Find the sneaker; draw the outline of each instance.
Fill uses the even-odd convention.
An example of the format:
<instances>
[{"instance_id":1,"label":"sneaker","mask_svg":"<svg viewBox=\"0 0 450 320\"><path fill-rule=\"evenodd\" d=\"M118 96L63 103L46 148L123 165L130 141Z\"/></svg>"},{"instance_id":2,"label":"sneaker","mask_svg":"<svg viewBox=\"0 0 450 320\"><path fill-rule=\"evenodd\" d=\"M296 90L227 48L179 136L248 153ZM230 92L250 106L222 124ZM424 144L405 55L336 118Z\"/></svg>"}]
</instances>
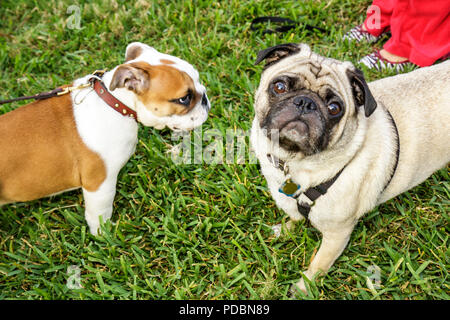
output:
<instances>
[{"instance_id":1,"label":"sneaker","mask_svg":"<svg viewBox=\"0 0 450 320\"><path fill-rule=\"evenodd\" d=\"M362 25L359 25L351 29L343 36L343 40L354 41L358 42L365 41L370 42L368 43L373 43L379 40L383 34L383 33L379 36L378 37L374 36L367 31L362 29Z\"/></svg>"},{"instance_id":2,"label":"sneaker","mask_svg":"<svg viewBox=\"0 0 450 320\"><path fill-rule=\"evenodd\" d=\"M408 60L401 62L396 62L390 61L380 55L380 50L378 50L362 58L358 63L366 66L370 69L374 69L378 71L387 70L394 70L400 73L404 71L405 67L410 66L416 66Z\"/></svg>"}]
</instances>

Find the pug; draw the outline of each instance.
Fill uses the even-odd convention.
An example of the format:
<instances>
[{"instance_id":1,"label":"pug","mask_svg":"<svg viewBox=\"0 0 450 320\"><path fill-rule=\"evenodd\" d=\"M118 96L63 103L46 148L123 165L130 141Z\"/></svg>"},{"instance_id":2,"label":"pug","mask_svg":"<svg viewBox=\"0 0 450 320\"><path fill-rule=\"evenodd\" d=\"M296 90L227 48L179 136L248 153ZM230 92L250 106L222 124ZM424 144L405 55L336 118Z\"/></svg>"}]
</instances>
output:
<instances>
[{"instance_id":1,"label":"pug","mask_svg":"<svg viewBox=\"0 0 450 320\"><path fill-rule=\"evenodd\" d=\"M312 279L318 274L327 272L343 251L359 218L378 205L421 183L435 171L447 165L450 159L450 61L368 83L364 79L363 73L350 63L327 58L314 53L307 45L290 43L275 46L259 52L256 63L266 62L255 97L255 114L251 131L251 145L259 161L270 191L278 207L290 216L289 227L293 222L306 219L323 234L321 245L301 280L292 287L293 291L299 289L306 293L304 278Z\"/></svg>"}]
</instances>

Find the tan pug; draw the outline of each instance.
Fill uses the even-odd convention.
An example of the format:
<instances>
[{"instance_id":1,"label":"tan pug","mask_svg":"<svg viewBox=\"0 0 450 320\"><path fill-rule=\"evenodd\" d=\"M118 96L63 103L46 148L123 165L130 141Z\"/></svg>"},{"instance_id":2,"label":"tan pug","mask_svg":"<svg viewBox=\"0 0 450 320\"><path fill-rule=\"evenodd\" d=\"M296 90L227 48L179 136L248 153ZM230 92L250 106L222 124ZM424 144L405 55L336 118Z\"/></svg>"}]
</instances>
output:
<instances>
[{"instance_id":1,"label":"tan pug","mask_svg":"<svg viewBox=\"0 0 450 320\"><path fill-rule=\"evenodd\" d=\"M303 274L311 280L317 272L326 272L343 251L359 218L376 206L421 183L435 171L445 166L450 159L450 61L366 84L362 73L349 62L342 62L314 54L306 44L284 44L261 51L258 55L257 64L265 59L266 63L255 98L255 116L252 127L251 142L272 195L277 205L287 213L293 222L305 218L323 234L322 243L310 266ZM306 292L303 279L297 283L297 287Z\"/></svg>"}]
</instances>

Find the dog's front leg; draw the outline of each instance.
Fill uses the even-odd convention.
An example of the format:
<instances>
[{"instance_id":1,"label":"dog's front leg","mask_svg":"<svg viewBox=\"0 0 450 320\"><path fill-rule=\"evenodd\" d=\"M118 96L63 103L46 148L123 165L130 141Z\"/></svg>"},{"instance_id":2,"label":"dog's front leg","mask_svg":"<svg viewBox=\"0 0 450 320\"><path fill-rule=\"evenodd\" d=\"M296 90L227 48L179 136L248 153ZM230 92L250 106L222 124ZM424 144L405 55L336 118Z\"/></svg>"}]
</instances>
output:
<instances>
[{"instance_id":1,"label":"dog's front leg","mask_svg":"<svg viewBox=\"0 0 450 320\"><path fill-rule=\"evenodd\" d=\"M318 251L310 265L307 271L303 273L308 279L312 279L318 273L326 273L343 251L349 240L353 227L352 228L344 229L337 232L323 232L323 236L321 245ZM292 286L291 291L294 295L297 289L301 290L307 295L307 291L303 277L299 282Z\"/></svg>"},{"instance_id":2,"label":"dog's front leg","mask_svg":"<svg viewBox=\"0 0 450 320\"><path fill-rule=\"evenodd\" d=\"M116 191L116 186L117 176L109 176L96 191L89 191L83 188L83 194L85 202L85 218L89 226L91 234L97 235L100 226L100 222L99 217L101 216L104 222L110 219L112 214L113 208L113 203Z\"/></svg>"}]
</instances>

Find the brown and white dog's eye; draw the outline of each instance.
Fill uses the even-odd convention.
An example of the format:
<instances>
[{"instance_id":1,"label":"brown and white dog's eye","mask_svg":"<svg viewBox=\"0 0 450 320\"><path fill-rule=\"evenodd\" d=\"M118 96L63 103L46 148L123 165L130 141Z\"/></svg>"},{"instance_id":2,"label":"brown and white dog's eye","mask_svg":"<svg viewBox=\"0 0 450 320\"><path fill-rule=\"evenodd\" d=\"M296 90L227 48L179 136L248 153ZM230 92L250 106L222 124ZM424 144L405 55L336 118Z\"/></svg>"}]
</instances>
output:
<instances>
[{"instance_id":1,"label":"brown and white dog's eye","mask_svg":"<svg viewBox=\"0 0 450 320\"><path fill-rule=\"evenodd\" d=\"M273 88L274 92L278 94L282 94L288 91L288 89L286 83L283 81L278 81L274 83Z\"/></svg>"},{"instance_id":2,"label":"brown and white dog's eye","mask_svg":"<svg viewBox=\"0 0 450 320\"><path fill-rule=\"evenodd\" d=\"M333 102L328 105L328 113L332 116L336 116L340 115L342 111L342 107L339 103L335 102Z\"/></svg>"},{"instance_id":3,"label":"brown and white dog's eye","mask_svg":"<svg viewBox=\"0 0 450 320\"><path fill-rule=\"evenodd\" d=\"M189 106L192 98L192 95L190 91L188 94L178 99L173 100L173 102L186 106Z\"/></svg>"}]
</instances>

